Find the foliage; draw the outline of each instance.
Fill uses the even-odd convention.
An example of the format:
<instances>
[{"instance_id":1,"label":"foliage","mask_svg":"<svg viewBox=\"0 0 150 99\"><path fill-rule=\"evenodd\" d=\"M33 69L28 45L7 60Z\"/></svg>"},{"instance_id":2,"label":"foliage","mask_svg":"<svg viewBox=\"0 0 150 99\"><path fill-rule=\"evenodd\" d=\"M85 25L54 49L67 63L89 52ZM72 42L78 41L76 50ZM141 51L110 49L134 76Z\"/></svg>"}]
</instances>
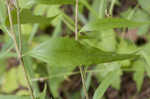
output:
<instances>
[{"instance_id":1,"label":"foliage","mask_svg":"<svg viewBox=\"0 0 150 99\"><path fill-rule=\"evenodd\" d=\"M3 33L0 37L0 99L31 99L29 90L27 90L28 84L25 78L27 75L29 78L29 82L33 90L33 95L38 99L47 99L52 98L47 93L51 94L55 98L61 99L60 91L64 92L68 99L81 99L80 93L83 95L83 88L77 89L81 91L70 92L61 89L65 81L70 81L71 75L75 75L79 74L78 67L84 66L85 78L87 88L87 92L92 86L92 77L96 78L99 84L92 97L94 99L104 99L104 94L110 86L118 90L120 89L121 77L126 70L128 72L133 71L133 79L136 83L138 93L141 89L145 75L150 77L150 39L148 36L150 23L149 21L150 17L149 12L150 8L149 4L149 0L138 0L138 4L133 8L128 8L127 10L119 12L118 17L113 17L114 5L120 6L120 2L117 0L93 0L91 5L87 0L79 0L79 22L82 24L78 24L79 30L78 41L73 38L74 28L75 24L73 19L75 15L70 11L74 10L75 0L12 0L11 9L11 13L7 13L7 0L0 0L0 29ZM127 29L129 30L136 30L135 36L139 37L142 36L147 40L147 44L140 46L135 43L133 39L127 38L125 33ZM38 85L40 81L47 81L43 92L41 92L41 86ZM12 34L11 26L9 18L10 18L9 14L11 14L13 25L14 34ZM21 60L15 49L18 46L21 55ZM84 13L85 9L88 10L88 15ZM15 64L10 62L15 60ZM18 5L15 1L19 1ZM21 30L21 38L19 34ZM24 62L21 65L20 61ZM20 11L20 18L18 14ZM21 90L17 90L19 87Z\"/></svg>"}]
</instances>

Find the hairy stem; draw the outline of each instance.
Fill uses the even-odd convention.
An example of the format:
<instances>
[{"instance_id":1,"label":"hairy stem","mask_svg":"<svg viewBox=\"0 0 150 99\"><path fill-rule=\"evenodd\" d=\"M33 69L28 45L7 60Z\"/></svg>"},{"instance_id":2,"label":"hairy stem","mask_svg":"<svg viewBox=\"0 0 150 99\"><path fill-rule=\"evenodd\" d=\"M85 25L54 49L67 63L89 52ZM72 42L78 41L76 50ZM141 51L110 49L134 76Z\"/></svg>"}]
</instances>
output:
<instances>
[{"instance_id":1,"label":"hairy stem","mask_svg":"<svg viewBox=\"0 0 150 99\"><path fill-rule=\"evenodd\" d=\"M33 92L32 87L30 83L30 80L29 80L27 72L26 72L23 60L21 52L17 43L16 36L15 31L14 33L14 28L12 19L10 5L9 6L9 1L8 0L6 1L8 13L10 25L10 29L12 36L12 37L15 47L18 57L19 60L23 68L24 73L25 75L25 79L27 82L28 87L31 95L32 99L35 99Z\"/></svg>"},{"instance_id":2,"label":"hairy stem","mask_svg":"<svg viewBox=\"0 0 150 99\"><path fill-rule=\"evenodd\" d=\"M76 1L75 14L75 40L78 40L78 10L79 4L78 6L79 1L77 0ZM83 87L85 96L86 96L86 99L89 99L88 94L86 88L85 78L84 80L85 76L84 78L84 69L83 68L79 66L81 76L82 80Z\"/></svg>"}]
</instances>

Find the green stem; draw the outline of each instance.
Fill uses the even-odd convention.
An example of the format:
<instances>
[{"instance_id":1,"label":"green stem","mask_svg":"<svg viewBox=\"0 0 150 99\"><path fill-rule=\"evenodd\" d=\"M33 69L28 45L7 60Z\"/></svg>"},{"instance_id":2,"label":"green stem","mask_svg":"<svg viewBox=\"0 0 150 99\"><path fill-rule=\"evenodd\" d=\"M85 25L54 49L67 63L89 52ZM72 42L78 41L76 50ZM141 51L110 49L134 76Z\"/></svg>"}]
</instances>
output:
<instances>
[{"instance_id":1,"label":"green stem","mask_svg":"<svg viewBox=\"0 0 150 99\"><path fill-rule=\"evenodd\" d=\"M24 73L25 75L25 79L27 82L28 88L29 88L32 99L35 99L35 96L34 98L32 87L30 83L30 80L29 80L27 72L26 72L23 60L21 52L17 43L16 36L15 31L14 33L14 29L13 26L14 28L13 23L11 13L9 2L8 0L6 1L8 13L10 25L10 29L11 31L12 37L15 47L18 57L19 60L23 68ZM18 18L20 18L19 16Z\"/></svg>"},{"instance_id":2,"label":"green stem","mask_svg":"<svg viewBox=\"0 0 150 99\"><path fill-rule=\"evenodd\" d=\"M78 6L79 1L77 0L76 1L75 14L75 40L78 40L78 8L79 4ZM88 94L86 89L86 85L84 77L84 69L83 68L79 66L81 76L82 80L83 87L85 96L86 96L86 99L89 99Z\"/></svg>"},{"instance_id":3,"label":"green stem","mask_svg":"<svg viewBox=\"0 0 150 99\"><path fill-rule=\"evenodd\" d=\"M21 50L22 52L22 48L20 47L22 47L21 43L22 45L21 36L21 25L20 18L20 14L19 1L17 0L15 0L17 12L17 19L18 27L19 39L19 49L22 54Z\"/></svg>"}]
</instances>

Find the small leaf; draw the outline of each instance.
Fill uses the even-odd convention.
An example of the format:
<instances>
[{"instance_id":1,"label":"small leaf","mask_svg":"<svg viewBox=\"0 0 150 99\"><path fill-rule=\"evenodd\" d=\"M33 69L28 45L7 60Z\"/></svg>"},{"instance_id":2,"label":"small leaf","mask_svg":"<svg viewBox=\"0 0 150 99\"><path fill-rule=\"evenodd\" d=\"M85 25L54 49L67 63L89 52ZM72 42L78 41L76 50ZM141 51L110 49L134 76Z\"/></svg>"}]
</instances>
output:
<instances>
[{"instance_id":1,"label":"small leaf","mask_svg":"<svg viewBox=\"0 0 150 99\"><path fill-rule=\"evenodd\" d=\"M101 50L97 48L85 46L79 43L79 42L72 39L66 38L53 38L41 44L27 54L33 57L41 60L53 66L53 65L62 66L71 66L88 65L97 64L109 62L122 60L130 58L134 58L138 56L134 54L117 54L113 52L106 52Z\"/></svg>"},{"instance_id":2,"label":"small leaf","mask_svg":"<svg viewBox=\"0 0 150 99\"><path fill-rule=\"evenodd\" d=\"M113 82L116 78L116 74L117 76L119 72L118 70L119 69L115 70L107 74L107 75L104 79L96 90L94 94L93 99L101 99L104 94L106 90Z\"/></svg>"},{"instance_id":3,"label":"small leaf","mask_svg":"<svg viewBox=\"0 0 150 99\"><path fill-rule=\"evenodd\" d=\"M32 1L38 4L44 4L48 5L61 4L74 4L75 0L34 0Z\"/></svg>"},{"instance_id":4,"label":"small leaf","mask_svg":"<svg viewBox=\"0 0 150 99\"><path fill-rule=\"evenodd\" d=\"M136 27L140 26L144 24L149 24L146 22L139 22L131 21L126 19L118 18L104 18L102 19L98 19L87 24L79 31L81 32L92 31L107 30L107 29L120 28L132 27Z\"/></svg>"},{"instance_id":5,"label":"small leaf","mask_svg":"<svg viewBox=\"0 0 150 99\"><path fill-rule=\"evenodd\" d=\"M48 17L50 18L43 16L39 16L33 15L32 11L31 11L28 9L23 9L20 14L21 25L22 24L26 24L31 23L32 24L37 23L44 24L48 24L57 16L53 17ZM14 10L11 12L13 19L13 23L16 24L17 24L17 17L16 10ZM9 24L9 21L7 17L6 24Z\"/></svg>"}]
</instances>

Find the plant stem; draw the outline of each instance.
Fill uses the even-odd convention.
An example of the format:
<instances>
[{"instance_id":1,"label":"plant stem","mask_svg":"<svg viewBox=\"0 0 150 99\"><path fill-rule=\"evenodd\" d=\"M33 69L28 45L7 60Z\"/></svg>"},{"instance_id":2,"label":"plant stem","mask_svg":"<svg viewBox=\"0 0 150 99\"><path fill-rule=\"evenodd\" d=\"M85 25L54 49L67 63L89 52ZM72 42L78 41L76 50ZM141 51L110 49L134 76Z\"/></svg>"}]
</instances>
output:
<instances>
[{"instance_id":1,"label":"plant stem","mask_svg":"<svg viewBox=\"0 0 150 99\"><path fill-rule=\"evenodd\" d=\"M20 14L19 1L17 0L15 0L17 12L17 20L18 26L19 40L19 49L21 54L22 52L22 46L21 43L22 45L21 36L21 25L20 18Z\"/></svg>"},{"instance_id":2,"label":"plant stem","mask_svg":"<svg viewBox=\"0 0 150 99\"><path fill-rule=\"evenodd\" d=\"M75 40L78 40L78 6L79 0L76 0L75 15Z\"/></svg>"},{"instance_id":3,"label":"plant stem","mask_svg":"<svg viewBox=\"0 0 150 99\"><path fill-rule=\"evenodd\" d=\"M78 10L79 4L78 6L79 1L77 0L76 1L75 14L75 40L78 40ZM81 76L82 80L83 87L85 96L86 96L86 99L89 99L88 94L86 89L86 85L84 77L84 69L83 68L79 66Z\"/></svg>"},{"instance_id":4,"label":"plant stem","mask_svg":"<svg viewBox=\"0 0 150 99\"><path fill-rule=\"evenodd\" d=\"M11 11L9 3L9 1L8 0L6 1L8 13L10 25L10 29L12 36L12 37L15 47L18 57L19 60L23 68L24 73L25 75L25 79L27 82L28 87L31 95L32 99L35 99L33 92L32 87L29 80L27 72L26 72L23 60L21 52L19 49L16 38L16 35L14 31L13 21L12 20Z\"/></svg>"},{"instance_id":5,"label":"plant stem","mask_svg":"<svg viewBox=\"0 0 150 99\"><path fill-rule=\"evenodd\" d=\"M82 80L83 88L83 89L86 99L90 99L89 98L87 91L85 79L84 73L84 69L81 67L79 67Z\"/></svg>"}]
</instances>

